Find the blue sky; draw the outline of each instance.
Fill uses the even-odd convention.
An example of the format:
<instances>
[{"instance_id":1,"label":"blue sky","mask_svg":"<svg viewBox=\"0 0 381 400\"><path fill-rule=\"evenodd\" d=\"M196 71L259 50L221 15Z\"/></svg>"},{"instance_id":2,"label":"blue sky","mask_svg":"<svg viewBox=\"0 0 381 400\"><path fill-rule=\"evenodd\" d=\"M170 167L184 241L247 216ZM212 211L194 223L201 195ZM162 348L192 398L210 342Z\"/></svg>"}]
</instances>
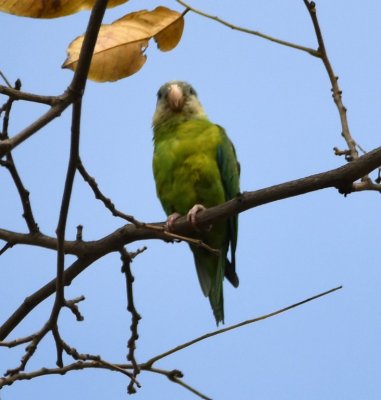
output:
<instances>
[{"instance_id":1,"label":"blue sky","mask_svg":"<svg viewBox=\"0 0 381 400\"><path fill-rule=\"evenodd\" d=\"M156 364L157 368L180 369L185 375L184 381L214 399L378 399L381 394L381 315L381 272L378 258L380 201L379 193L355 193L345 198L332 189L265 205L241 214L237 262L241 285L237 290L225 284L226 326L265 314L342 284L343 290L276 317L199 343ZM152 151L151 121L158 88L167 80L182 79L193 84L211 120L225 127L237 150L242 170L241 191L254 190L341 166L345 161L333 154L332 147L344 148L339 118L331 97L329 81L321 61L306 54L222 26L188 12L183 37L175 51L161 54L151 42L147 63L138 74L115 83L100 84L88 82L82 113L81 158L106 195L112 198L118 208L145 222L162 221L165 217L155 193L151 167ZM140 362L216 328L211 310L199 287L190 251L185 244L168 244L158 241L143 241L127 247L131 252L144 245L149 249L133 261L136 305L143 318L139 326L138 358ZM373 1L356 2L320 0L316 2L327 49L341 86L353 137L368 151L380 145L381 59L379 55L381 4ZM25 91L50 95L61 94L70 82L73 73L60 69L68 42L84 32L89 13L85 12L51 21L32 20L1 14L0 70L12 81L20 77ZM63 337L81 352L100 354L109 361L124 363L130 323L119 254L109 255L89 268L66 290L68 299L83 294L87 300L79 305L86 321L79 323L65 310L60 319ZM67 162L70 133L70 112L68 111L14 151L14 157L30 196L41 231L54 237ZM313 28L302 1L255 1L213 2L192 1L192 5L239 25L310 47L317 47ZM101 371L87 371L20 382L2 390L0 399L84 399L125 398L127 382L122 375ZM26 297L55 276L55 253L17 245L0 257L0 321L4 321ZM69 216L67 238L74 239L78 223L84 225L84 240L98 239L124 224L111 216L77 175ZM19 200L5 170L0 171L0 227L26 233ZM138 378L142 385L135 399L195 399L194 395L160 376L144 373ZM18 102L11 117L10 134L15 134L41 114L46 107ZM182 7L172 1L131 1L106 13L105 22L110 22L131 11L163 5L182 11ZM38 330L47 318L52 302L49 298L12 333L12 339ZM28 368L55 367L55 349L50 337L43 342ZM0 370L16 366L24 349L0 349Z\"/></svg>"}]
</instances>

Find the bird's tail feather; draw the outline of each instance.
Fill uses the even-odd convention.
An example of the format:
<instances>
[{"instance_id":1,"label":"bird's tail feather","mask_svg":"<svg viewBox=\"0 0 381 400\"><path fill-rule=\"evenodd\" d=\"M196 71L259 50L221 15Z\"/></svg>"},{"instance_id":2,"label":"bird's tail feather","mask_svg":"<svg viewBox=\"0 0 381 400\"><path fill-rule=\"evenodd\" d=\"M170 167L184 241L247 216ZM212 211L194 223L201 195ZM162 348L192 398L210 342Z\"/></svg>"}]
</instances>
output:
<instances>
[{"instance_id":1,"label":"bird's tail feather","mask_svg":"<svg viewBox=\"0 0 381 400\"><path fill-rule=\"evenodd\" d=\"M224 323L224 311L223 288L223 281L224 277L225 269L226 258L220 256L218 259L218 264L217 269L215 273L215 278L212 282L211 288L209 294L209 299L217 325L221 322Z\"/></svg>"},{"instance_id":2,"label":"bird's tail feather","mask_svg":"<svg viewBox=\"0 0 381 400\"><path fill-rule=\"evenodd\" d=\"M224 278L227 260L225 257L221 256L218 257L205 250L191 246L196 266L197 273L202 291L209 299L217 325L221 322L224 322L224 313L223 290L223 280Z\"/></svg>"},{"instance_id":3,"label":"bird's tail feather","mask_svg":"<svg viewBox=\"0 0 381 400\"><path fill-rule=\"evenodd\" d=\"M239 279L237 274L235 270L235 267L232 262L231 264L228 259L226 259L226 263L225 276L230 283L236 288L239 286Z\"/></svg>"}]
</instances>

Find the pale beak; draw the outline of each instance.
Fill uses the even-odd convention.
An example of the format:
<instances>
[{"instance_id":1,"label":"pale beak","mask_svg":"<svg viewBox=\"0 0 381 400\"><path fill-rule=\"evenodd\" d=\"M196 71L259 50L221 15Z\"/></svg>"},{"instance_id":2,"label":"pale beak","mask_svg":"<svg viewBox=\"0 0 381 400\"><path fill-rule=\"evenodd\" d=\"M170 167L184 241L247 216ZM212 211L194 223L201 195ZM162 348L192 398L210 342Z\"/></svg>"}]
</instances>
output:
<instances>
[{"instance_id":1,"label":"pale beak","mask_svg":"<svg viewBox=\"0 0 381 400\"><path fill-rule=\"evenodd\" d=\"M174 84L169 87L168 98L167 96L169 106L173 111L177 112L181 111L184 105L185 100L183 94L183 92L180 86L176 84Z\"/></svg>"}]
</instances>

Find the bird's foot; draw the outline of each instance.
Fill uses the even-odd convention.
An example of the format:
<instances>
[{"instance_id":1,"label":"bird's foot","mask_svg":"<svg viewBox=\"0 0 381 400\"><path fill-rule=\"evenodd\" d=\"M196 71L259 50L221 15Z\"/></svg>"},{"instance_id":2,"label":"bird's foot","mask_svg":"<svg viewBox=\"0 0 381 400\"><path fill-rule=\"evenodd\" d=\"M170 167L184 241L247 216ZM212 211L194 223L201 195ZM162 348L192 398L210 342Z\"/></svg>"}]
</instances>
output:
<instances>
[{"instance_id":1,"label":"bird's foot","mask_svg":"<svg viewBox=\"0 0 381 400\"><path fill-rule=\"evenodd\" d=\"M191 223L195 230L200 231L200 228L197 223L197 214L198 212L206 210L206 206L205 208L202 204L196 204L188 211L187 216L187 220L190 224ZM205 230L210 230L211 228L211 226L210 226Z\"/></svg>"},{"instance_id":2,"label":"bird's foot","mask_svg":"<svg viewBox=\"0 0 381 400\"><path fill-rule=\"evenodd\" d=\"M180 214L176 212L168 216L166 224L166 229L167 227L168 231L172 231L173 229L173 225L176 220L181 217L181 214Z\"/></svg>"}]
</instances>

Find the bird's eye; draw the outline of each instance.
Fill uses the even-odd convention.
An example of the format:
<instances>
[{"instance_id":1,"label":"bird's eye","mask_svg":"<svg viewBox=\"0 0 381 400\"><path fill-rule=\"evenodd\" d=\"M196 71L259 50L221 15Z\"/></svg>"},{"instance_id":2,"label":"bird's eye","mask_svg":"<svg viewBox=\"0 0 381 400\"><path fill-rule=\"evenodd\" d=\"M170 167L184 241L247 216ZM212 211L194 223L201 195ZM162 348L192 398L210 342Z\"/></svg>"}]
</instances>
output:
<instances>
[{"instance_id":1,"label":"bird's eye","mask_svg":"<svg viewBox=\"0 0 381 400\"><path fill-rule=\"evenodd\" d=\"M157 94L157 97L159 101L162 97L162 90L159 90Z\"/></svg>"},{"instance_id":2,"label":"bird's eye","mask_svg":"<svg viewBox=\"0 0 381 400\"><path fill-rule=\"evenodd\" d=\"M194 91L193 87L190 87L189 91L190 95L195 95L196 97L197 94L195 90Z\"/></svg>"}]
</instances>

